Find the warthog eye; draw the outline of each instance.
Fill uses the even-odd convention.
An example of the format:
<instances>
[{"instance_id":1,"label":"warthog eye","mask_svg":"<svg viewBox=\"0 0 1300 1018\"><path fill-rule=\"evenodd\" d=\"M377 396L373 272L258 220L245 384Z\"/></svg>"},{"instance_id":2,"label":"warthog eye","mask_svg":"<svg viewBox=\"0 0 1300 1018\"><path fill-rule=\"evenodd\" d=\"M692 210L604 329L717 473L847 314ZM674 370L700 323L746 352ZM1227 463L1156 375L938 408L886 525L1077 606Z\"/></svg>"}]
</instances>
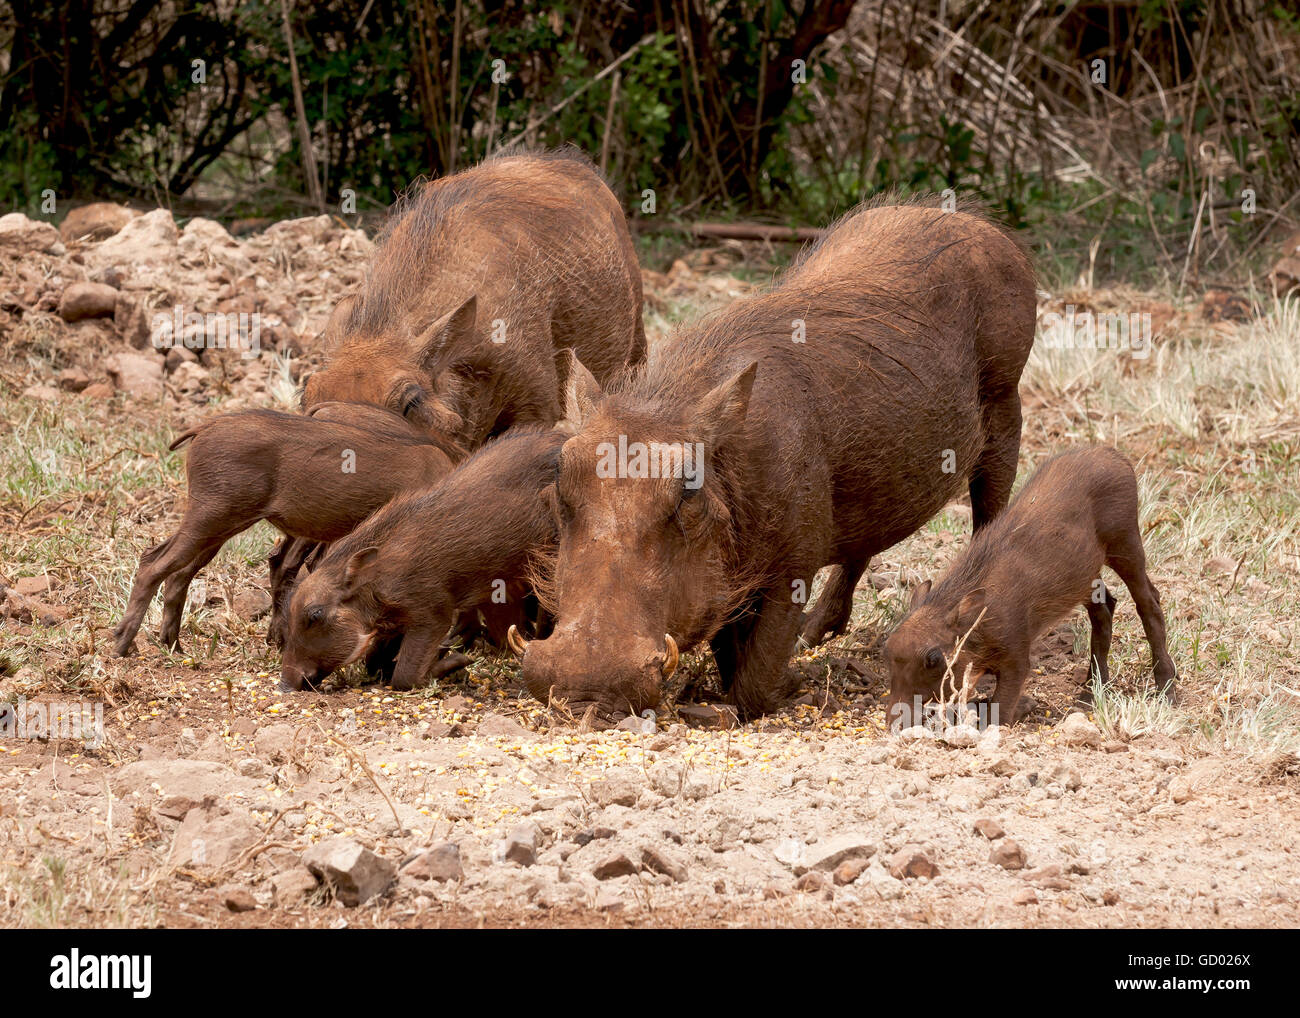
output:
<instances>
[{"instance_id":1,"label":"warthog eye","mask_svg":"<svg viewBox=\"0 0 1300 1018\"><path fill-rule=\"evenodd\" d=\"M926 654L924 660L924 667L928 670L933 670L943 665L944 661L944 656L942 650L937 647L932 647Z\"/></svg>"},{"instance_id":2,"label":"warthog eye","mask_svg":"<svg viewBox=\"0 0 1300 1018\"><path fill-rule=\"evenodd\" d=\"M313 625L319 623L324 619L325 611L323 607L318 606L308 609L306 617L309 625Z\"/></svg>"},{"instance_id":3,"label":"warthog eye","mask_svg":"<svg viewBox=\"0 0 1300 1018\"><path fill-rule=\"evenodd\" d=\"M417 387L414 387L405 391L402 398L400 412L402 416L408 417L423 405L424 397L423 391Z\"/></svg>"}]
</instances>

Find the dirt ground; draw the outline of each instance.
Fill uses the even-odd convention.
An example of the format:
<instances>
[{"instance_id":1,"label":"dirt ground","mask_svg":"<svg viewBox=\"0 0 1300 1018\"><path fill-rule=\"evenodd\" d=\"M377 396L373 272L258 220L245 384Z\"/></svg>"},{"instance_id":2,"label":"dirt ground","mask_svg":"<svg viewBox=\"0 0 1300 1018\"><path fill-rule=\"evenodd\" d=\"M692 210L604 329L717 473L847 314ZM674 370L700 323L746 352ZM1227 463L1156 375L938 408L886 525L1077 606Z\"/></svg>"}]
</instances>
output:
<instances>
[{"instance_id":1,"label":"dirt ground","mask_svg":"<svg viewBox=\"0 0 1300 1018\"><path fill-rule=\"evenodd\" d=\"M279 693L277 655L265 646L266 555L276 535L264 523L231 542L191 590L179 652L159 648L155 604L130 659L112 658L109 644L142 550L171 533L184 507L183 456L165 448L188 422L241 406L292 406L295 386L318 357L311 343L333 302L360 279L370 245L363 235L324 219L297 221L229 244L208 227L139 232L132 245L0 237L0 428L6 448L0 535L0 699L26 727L0 738L0 923L25 927L784 926L1289 927L1300 921L1300 673L1296 653L1300 558L1300 316L1295 305L1262 304L1240 321L1219 321L1210 301L1055 287L1043 303L1148 310L1158 323L1156 349L1144 360L1104 351L1037 353L1026 373L1022 480L1045 455L1087 441L1114 443L1138 464L1152 577L1162 592L1183 695L1176 708L1146 693L1150 659L1128 597L1118 583L1112 690L1085 704L1087 621L1081 611L1038 641L1027 720L974 738L893 737L884 733L881 646L917 579L937 575L968 542L969 508L959 503L870 566L848 634L794 660L805 681L800 697L779 714L738 727L719 714L709 654L684 657L685 693L642 730L588 732L526 697L514 659L480 649L474 666L433 688L398 695L351 670L322 692ZM647 332L661 343L674 324L747 293L771 271L762 249L734 247L697 251L647 280ZM140 323L175 306L263 311L268 323L261 355L162 356ZM68 321L59 304L71 283L98 281L117 291L108 312ZM48 731L51 703L102 709L102 742Z\"/></svg>"}]
</instances>

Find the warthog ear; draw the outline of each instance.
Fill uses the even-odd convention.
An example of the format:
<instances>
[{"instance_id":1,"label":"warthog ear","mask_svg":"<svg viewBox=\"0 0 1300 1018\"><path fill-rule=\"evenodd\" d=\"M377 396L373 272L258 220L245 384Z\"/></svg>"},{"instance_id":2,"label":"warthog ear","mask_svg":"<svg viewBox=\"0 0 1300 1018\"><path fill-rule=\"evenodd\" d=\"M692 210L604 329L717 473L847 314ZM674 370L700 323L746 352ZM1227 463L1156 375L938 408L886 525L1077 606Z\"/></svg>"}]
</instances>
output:
<instances>
[{"instance_id":1,"label":"warthog ear","mask_svg":"<svg viewBox=\"0 0 1300 1018\"><path fill-rule=\"evenodd\" d=\"M557 365L562 381L564 424L576 431L604 394L597 380L581 362L572 349L563 348L557 356Z\"/></svg>"},{"instance_id":2,"label":"warthog ear","mask_svg":"<svg viewBox=\"0 0 1300 1018\"><path fill-rule=\"evenodd\" d=\"M358 300L359 294L350 294L340 299L333 309L318 339L318 346L322 349L327 351L338 345L345 335L347 330L347 325Z\"/></svg>"},{"instance_id":3,"label":"warthog ear","mask_svg":"<svg viewBox=\"0 0 1300 1018\"><path fill-rule=\"evenodd\" d=\"M928 579L915 587L911 593L910 608L914 610L923 604L932 587L932 581Z\"/></svg>"},{"instance_id":4,"label":"warthog ear","mask_svg":"<svg viewBox=\"0 0 1300 1018\"><path fill-rule=\"evenodd\" d=\"M344 579L344 589L349 594L355 594L358 589L373 578L379 554L379 547L370 546L354 553L349 560L346 567Z\"/></svg>"},{"instance_id":5,"label":"warthog ear","mask_svg":"<svg viewBox=\"0 0 1300 1018\"><path fill-rule=\"evenodd\" d=\"M702 400L695 419L708 436L710 441L719 441L741 426L746 418L748 404L758 366L755 361L723 383L714 388Z\"/></svg>"},{"instance_id":6,"label":"warthog ear","mask_svg":"<svg viewBox=\"0 0 1300 1018\"><path fill-rule=\"evenodd\" d=\"M434 321L416 339L417 361L424 370L431 374L435 373L435 365L445 365L454 360L466 358L478 345L480 338L476 329L477 305L476 295L471 295L457 308Z\"/></svg>"},{"instance_id":7,"label":"warthog ear","mask_svg":"<svg viewBox=\"0 0 1300 1018\"><path fill-rule=\"evenodd\" d=\"M956 607L949 613L948 624L961 631L962 636L974 625L981 612L986 607L986 595L984 589L978 589L965 595Z\"/></svg>"}]
</instances>

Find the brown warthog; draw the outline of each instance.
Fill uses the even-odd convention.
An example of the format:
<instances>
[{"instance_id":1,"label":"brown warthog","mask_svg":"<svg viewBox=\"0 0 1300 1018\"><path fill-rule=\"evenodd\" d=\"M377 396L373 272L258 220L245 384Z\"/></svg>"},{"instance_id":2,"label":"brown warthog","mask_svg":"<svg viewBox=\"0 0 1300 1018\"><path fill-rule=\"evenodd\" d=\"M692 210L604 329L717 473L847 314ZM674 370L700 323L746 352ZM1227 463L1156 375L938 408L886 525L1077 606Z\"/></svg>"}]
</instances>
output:
<instances>
[{"instance_id":1,"label":"brown warthog","mask_svg":"<svg viewBox=\"0 0 1300 1018\"><path fill-rule=\"evenodd\" d=\"M586 158L572 149L553 152L496 157L451 177L419 185L394 209L362 291L339 302L321 338L330 349L325 367L308 378L303 395L304 409L323 401L361 402L388 407L424 428L451 436L471 449L516 423L552 424L560 417L555 353L570 347L603 383L645 359L640 270L620 205Z\"/></svg>"},{"instance_id":2,"label":"brown warthog","mask_svg":"<svg viewBox=\"0 0 1300 1018\"><path fill-rule=\"evenodd\" d=\"M417 428L404 418L387 410L362 404L333 402L315 404L308 413L312 418L361 428L378 436L391 438L400 446L415 443L437 445L453 464L461 462L467 454L463 448L435 432L430 433ZM288 594L300 570L320 557L325 547L320 543L304 537L288 536L277 543L268 558L272 603L266 638L267 645L278 648L283 645L283 616ZM432 483L437 477L428 477L424 483Z\"/></svg>"},{"instance_id":3,"label":"brown warthog","mask_svg":"<svg viewBox=\"0 0 1300 1018\"><path fill-rule=\"evenodd\" d=\"M517 428L483 447L434 487L395 499L327 552L315 569L298 583L289 606L282 660L282 689L297 690L356 660L365 660L370 669L397 650L391 676L394 689L411 689L468 662L461 654L440 657L455 614L485 609L489 616L496 608L520 605L529 592L536 559L554 551L554 523L539 494L554 479L558 452L567 435L555 429Z\"/></svg>"},{"instance_id":4,"label":"brown warthog","mask_svg":"<svg viewBox=\"0 0 1300 1018\"><path fill-rule=\"evenodd\" d=\"M864 208L845 217L766 295L735 304L702 326L688 330L622 388L603 399L572 372L572 403L581 429L563 448L553 499L561 530L551 599L557 612L554 635L529 645L523 656L523 676L535 697L566 697L571 710L595 707L598 715L637 713L660 702L663 675L681 650L709 640L727 694L746 716L770 710L790 692L787 668L814 573L829 563L844 567L824 596L818 629L835 629L847 618L852 591L869 558L915 531L969 483L976 521L983 524L1006 505L1017 461L1021 415L1016 385L1035 335L1035 287L1028 259L1002 231L975 214L904 205Z\"/></svg>"},{"instance_id":5,"label":"brown warthog","mask_svg":"<svg viewBox=\"0 0 1300 1018\"><path fill-rule=\"evenodd\" d=\"M401 420L376 407L352 406L338 412L349 424L266 410L249 410L218 416L186 431L170 445L173 450L192 440L186 462L189 504L176 534L143 554L123 618L114 631L118 655L128 654L157 587L165 581L161 641L168 646L177 645L183 608L191 580L231 538L264 518L288 536L328 542L341 537L400 492L428 486L450 472L453 463L445 451ZM272 558L272 584L278 589L277 562ZM353 426L359 422L373 423L371 428Z\"/></svg>"},{"instance_id":6,"label":"brown warthog","mask_svg":"<svg viewBox=\"0 0 1300 1018\"><path fill-rule=\"evenodd\" d=\"M913 591L912 610L887 641L886 653L892 679L886 719L895 729L921 723L923 703L942 694L951 700L967 680L972 684L986 673L997 678L997 723L1012 724L1029 665L1030 647L1039 634L1083 603L1091 624L1090 660L1102 685L1109 681L1108 659L1115 599L1100 578L1102 565L1111 566L1130 590L1152 651L1156 684L1172 700L1176 673L1166 647L1165 623L1158 592L1148 577L1139 525L1138 487L1132 467L1115 449L1098 447L1061 454L1040 466L1004 513L973 536L970 546L933 590L928 580ZM940 689L951 664L947 689Z\"/></svg>"}]
</instances>

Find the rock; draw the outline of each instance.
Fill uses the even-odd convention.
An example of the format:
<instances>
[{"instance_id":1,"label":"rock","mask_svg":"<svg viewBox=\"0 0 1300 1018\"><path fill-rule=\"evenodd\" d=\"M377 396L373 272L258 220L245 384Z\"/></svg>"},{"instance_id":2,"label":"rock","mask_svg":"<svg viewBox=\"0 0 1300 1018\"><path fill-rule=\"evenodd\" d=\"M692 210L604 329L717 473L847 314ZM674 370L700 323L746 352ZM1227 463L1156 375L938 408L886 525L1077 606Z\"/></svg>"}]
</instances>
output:
<instances>
[{"instance_id":1,"label":"rock","mask_svg":"<svg viewBox=\"0 0 1300 1018\"><path fill-rule=\"evenodd\" d=\"M1014 871L1023 869L1027 863L1026 853L1018 843L1010 839L1005 839L996 844L991 851L989 858L991 862L1005 869Z\"/></svg>"},{"instance_id":2,"label":"rock","mask_svg":"<svg viewBox=\"0 0 1300 1018\"><path fill-rule=\"evenodd\" d=\"M234 885L221 888L218 892L219 899L228 910L238 913L252 911L258 908L258 903L248 888L240 885Z\"/></svg>"},{"instance_id":3,"label":"rock","mask_svg":"<svg viewBox=\"0 0 1300 1018\"><path fill-rule=\"evenodd\" d=\"M620 778L592 782L590 792L593 800L601 807L616 805L631 807L635 805L640 793L640 788L629 780Z\"/></svg>"},{"instance_id":4,"label":"rock","mask_svg":"<svg viewBox=\"0 0 1300 1018\"><path fill-rule=\"evenodd\" d=\"M253 272L253 265L239 242L229 234L221 224L213 220L198 217L189 221L182 232L177 245L180 256L186 260L203 263L214 262L228 270L233 276L246 276Z\"/></svg>"},{"instance_id":5,"label":"rock","mask_svg":"<svg viewBox=\"0 0 1300 1018\"><path fill-rule=\"evenodd\" d=\"M73 322L88 318L109 317L114 314L118 297L118 291L107 284L90 282L74 282L65 288L59 302L58 313L66 322Z\"/></svg>"},{"instance_id":6,"label":"rock","mask_svg":"<svg viewBox=\"0 0 1300 1018\"><path fill-rule=\"evenodd\" d=\"M690 704L684 705L679 704L676 708L678 715L689 724L699 727L715 729L733 729L738 723L737 717L733 709L725 705Z\"/></svg>"},{"instance_id":7,"label":"rock","mask_svg":"<svg viewBox=\"0 0 1300 1018\"><path fill-rule=\"evenodd\" d=\"M994 723L985 728L981 734L977 752L981 754L994 754L1001 747L1003 727Z\"/></svg>"},{"instance_id":8,"label":"rock","mask_svg":"<svg viewBox=\"0 0 1300 1018\"><path fill-rule=\"evenodd\" d=\"M113 202L98 202L75 208L69 211L60 225L59 233L63 241L68 242L79 240L101 241L114 235L129 223L137 215L132 210Z\"/></svg>"},{"instance_id":9,"label":"rock","mask_svg":"<svg viewBox=\"0 0 1300 1018\"><path fill-rule=\"evenodd\" d=\"M291 760L298 730L294 725L285 723L266 726L256 731L254 738L254 747L258 757L277 765L286 763ZM304 735L299 742L300 747L305 747L310 741L310 735Z\"/></svg>"},{"instance_id":10,"label":"rock","mask_svg":"<svg viewBox=\"0 0 1300 1018\"><path fill-rule=\"evenodd\" d=\"M817 892L822 890L826 883L827 879L823 873L816 871L809 871L800 876L796 881L795 886L797 890L807 892Z\"/></svg>"},{"instance_id":11,"label":"rock","mask_svg":"<svg viewBox=\"0 0 1300 1018\"><path fill-rule=\"evenodd\" d=\"M112 356L105 362L106 371L118 389L138 397L159 401L163 394L163 375L161 358L148 354L123 352Z\"/></svg>"},{"instance_id":12,"label":"rock","mask_svg":"<svg viewBox=\"0 0 1300 1018\"><path fill-rule=\"evenodd\" d=\"M605 880L634 874L639 871L639 864L633 861L625 851L617 851L602 859L592 870L593 876L600 880Z\"/></svg>"},{"instance_id":13,"label":"rock","mask_svg":"<svg viewBox=\"0 0 1300 1018\"><path fill-rule=\"evenodd\" d=\"M248 587L240 590L234 597L230 606L233 614L238 618L251 621L257 620L268 614L271 610L272 605L270 595L259 587ZM190 365L189 367L195 368L198 366Z\"/></svg>"},{"instance_id":14,"label":"rock","mask_svg":"<svg viewBox=\"0 0 1300 1018\"><path fill-rule=\"evenodd\" d=\"M1030 888L1024 888L1016 893L1013 899L1014 904L1021 906L1026 906L1038 903L1038 896L1034 889Z\"/></svg>"},{"instance_id":15,"label":"rock","mask_svg":"<svg viewBox=\"0 0 1300 1018\"><path fill-rule=\"evenodd\" d=\"M262 761L254 757L250 757L239 760L235 767L238 773L246 777L253 778L260 778L264 776L266 772L265 766Z\"/></svg>"},{"instance_id":16,"label":"rock","mask_svg":"<svg viewBox=\"0 0 1300 1018\"><path fill-rule=\"evenodd\" d=\"M123 338L130 346L143 351L156 351L160 349L161 337L155 337L152 323L144 306L125 294L119 294L113 314L114 323Z\"/></svg>"},{"instance_id":17,"label":"rock","mask_svg":"<svg viewBox=\"0 0 1300 1018\"><path fill-rule=\"evenodd\" d=\"M510 738L515 739L521 738L529 734L528 730L511 719L501 715L488 713L484 716L477 726L476 733L481 736Z\"/></svg>"},{"instance_id":18,"label":"rock","mask_svg":"<svg viewBox=\"0 0 1300 1018\"><path fill-rule=\"evenodd\" d=\"M186 814L175 834L168 863L174 867L204 867L221 868L232 863L247 849L261 838L258 829L248 820L233 813L224 807L213 804L193 808ZM164 760L155 762L170 764L189 761Z\"/></svg>"},{"instance_id":19,"label":"rock","mask_svg":"<svg viewBox=\"0 0 1300 1018\"><path fill-rule=\"evenodd\" d=\"M939 870L922 847L915 844L906 844L892 855L889 862L889 873L896 879L923 877L934 877Z\"/></svg>"},{"instance_id":20,"label":"rock","mask_svg":"<svg viewBox=\"0 0 1300 1018\"><path fill-rule=\"evenodd\" d=\"M1170 780L1168 787L1170 799L1176 804L1184 804L1193 797L1193 788L1191 780L1187 776L1179 775Z\"/></svg>"},{"instance_id":21,"label":"rock","mask_svg":"<svg viewBox=\"0 0 1300 1018\"><path fill-rule=\"evenodd\" d=\"M159 814L170 819L181 820L193 809L201 805L187 795L172 795L163 800L156 808Z\"/></svg>"},{"instance_id":22,"label":"rock","mask_svg":"<svg viewBox=\"0 0 1300 1018\"><path fill-rule=\"evenodd\" d=\"M84 370L76 367L61 370L57 375L56 380L59 388L66 391L75 392L82 392L90 383L90 378Z\"/></svg>"},{"instance_id":23,"label":"rock","mask_svg":"<svg viewBox=\"0 0 1300 1018\"><path fill-rule=\"evenodd\" d=\"M902 881L892 876L878 863L870 864L866 872L869 886L884 900L896 900L904 895L906 888Z\"/></svg>"},{"instance_id":24,"label":"rock","mask_svg":"<svg viewBox=\"0 0 1300 1018\"><path fill-rule=\"evenodd\" d=\"M13 588L25 596L37 596L49 594L54 588L53 578L46 573L38 576L22 577L15 581Z\"/></svg>"},{"instance_id":25,"label":"rock","mask_svg":"<svg viewBox=\"0 0 1300 1018\"><path fill-rule=\"evenodd\" d=\"M851 884L869 867L870 861L864 858L853 858L840 863L833 872L834 883L841 886Z\"/></svg>"},{"instance_id":26,"label":"rock","mask_svg":"<svg viewBox=\"0 0 1300 1018\"><path fill-rule=\"evenodd\" d=\"M232 792L252 792L257 784L237 776L227 765L210 761L174 759L165 761L138 761L121 768L112 779L112 789L117 796L126 796L138 792L142 796L185 796L197 803L203 802L206 798L221 798Z\"/></svg>"},{"instance_id":27,"label":"rock","mask_svg":"<svg viewBox=\"0 0 1300 1018\"><path fill-rule=\"evenodd\" d=\"M1066 745L1087 746L1100 746L1102 742L1102 736L1100 731L1094 723L1088 719L1086 715L1080 712L1073 712L1067 716L1057 729L1061 742Z\"/></svg>"},{"instance_id":28,"label":"rock","mask_svg":"<svg viewBox=\"0 0 1300 1018\"><path fill-rule=\"evenodd\" d=\"M1117 740L1114 740L1103 743L1102 747L1103 751L1109 754L1128 752L1129 747L1126 743Z\"/></svg>"},{"instance_id":29,"label":"rock","mask_svg":"<svg viewBox=\"0 0 1300 1018\"><path fill-rule=\"evenodd\" d=\"M670 798L676 796L682 791L684 780L684 772L681 764L674 762L669 762L660 765L652 770L650 776L652 785L655 791L664 796Z\"/></svg>"},{"instance_id":30,"label":"rock","mask_svg":"<svg viewBox=\"0 0 1300 1018\"><path fill-rule=\"evenodd\" d=\"M980 743L981 735L978 729L971 725L965 724L946 727L940 740L948 745L958 748L966 748L975 746Z\"/></svg>"},{"instance_id":31,"label":"rock","mask_svg":"<svg viewBox=\"0 0 1300 1018\"><path fill-rule=\"evenodd\" d=\"M62 242L57 229L51 224L30 219L22 213L15 212L0 217L0 246L21 253L35 252L44 253L58 253L62 248Z\"/></svg>"},{"instance_id":32,"label":"rock","mask_svg":"<svg viewBox=\"0 0 1300 1018\"><path fill-rule=\"evenodd\" d=\"M391 860L379 856L350 838L337 836L322 841L308 848L302 855L303 864L334 892L336 898L349 907L360 905L384 892L395 879L397 869Z\"/></svg>"},{"instance_id":33,"label":"rock","mask_svg":"<svg viewBox=\"0 0 1300 1018\"><path fill-rule=\"evenodd\" d=\"M198 363L198 357L193 351L181 345L173 345L168 348L164 363L164 368L167 373L172 373L184 363Z\"/></svg>"},{"instance_id":34,"label":"rock","mask_svg":"<svg viewBox=\"0 0 1300 1018\"><path fill-rule=\"evenodd\" d=\"M713 784L707 777L696 775L687 778L682 788L681 794L686 800L697 801L706 798L713 794L716 789Z\"/></svg>"},{"instance_id":35,"label":"rock","mask_svg":"<svg viewBox=\"0 0 1300 1018\"><path fill-rule=\"evenodd\" d=\"M801 850L801 861L793 867L797 876L810 869L829 873L843 862L851 860L867 860L876 853L877 847L874 842L864 837L852 835L834 837L824 842L818 842Z\"/></svg>"},{"instance_id":36,"label":"rock","mask_svg":"<svg viewBox=\"0 0 1300 1018\"><path fill-rule=\"evenodd\" d=\"M661 847L653 844L641 846L641 863L644 868L654 873L666 875L676 882L680 883L685 881L687 876L687 866L672 853Z\"/></svg>"},{"instance_id":37,"label":"rock","mask_svg":"<svg viewBox=\"0 0 1300 1018\"><path fill-rule=\"evenodd\" d=\"M90 400L103 400L110 399L113 395L115 391L114 387L108 383L92 383L83 390L81 394L83 398Z\"/></svg>"},{"instance_id":38,"label":"rock","mask_svg":"<svg viewBox=\"0 0 1300 1018\"><path fill-rule=\"evenodd\" d=\"M523 866L532 866L537 860L537 851L540 838L540 831L536 823L528 822L516 826L509 834L506 839L504 855L507 860Z\"/></svg>"},{"instance_id":39,"label":"rock","mask_svg":"<svg viewBox=\"0 0 1300 1018\"><path fill-rule=\"evenodd\" d=\"M594 902L594 907L596 911L612 913L621 911L624 907L624 901L618 894L608 888L602 888L597 891Z\"/></svg>"},{"instance_id":40,"label":"rock","mask_svg":"<svg viewBox=\"0 0 1300 1018\"><path fill-rule=\"evenodd\" d=\"M654 734L656 730L656 724L653 719L630 715L623 719L615 726L615 730L630 732L637 734L648 735Z\"/></svg>"},{"instance_id":41,"label":"rock","mask_svg":"<svg viewBox=\"0 0 1300 1018\"><path fill-rule=\"evenodd\" d=\"M1078 769L1063 762L1058 762L1040 775L1040 784L1057 784L1069 791L1077 791L1083 784L1081 774Z\"/></svg>"},{"instance_id":42,"label":"rock","mask_svg":"<svg viewBox=\"0 0 1300 1018\"><path fill-rule=\"evenodd\" d=\"M207 386L210 376L209 371L196 362L182 362L171 375L171 382L178 392L185 394L199 392ZM246 595L242 592L236 597L237 601ZM268 604L265 610L269 612L269 597Z\"/></svg>"},{"instance_id":43,"label":"rock","mask_svg":"<svg viewBox=\"0 0 1300 1018\"><path fill-rule=\"evenodd\" d=\"M35 620L46 626L56 626L67 620L68 610L60 606L51 605L35 600L29 600L28 605Z\"/></svg>"},{"instance_id":44,"label":"rock","mask_svg":"<svg viewBox=\"0 0 1300 1018\"><path fill-rule=\"evenodd\" d=\"M131 265L168 263L175 260L178 234L171 212L165 209L158 209L130 220L117 233L100 243L92 252L93 260L102 266L111 263Z\"/></svg>"},{"instance_id":45,"label":"rock","mask_svg":"<svg viewBox=\"0 0 1300 1018\"><path fill-rule=\"evenodd\" d=\"M461 854L458 846L448 841L427 849L406 862L401 869L402 874L418 880L429 880L441 882L460 881L464 878Z\"/></svg>"},{"instance_id":46,"label":"rock","mask_svg":"<svg viewBox=\"0 0 1300 1018\"><path fill-rule=\"evenodd\" d=\"M29 399L36 399L44 401L54 401L60 396L60 390L52 386L44 385L33 385L24 389L22 393L23 397Z\"/></svg>"},{"instance_id":47,"label":"rock","mask_svg":"<svg viewBox=\"0 0 1300 1018\"><path fill-rule=\"evenodd\" d=\"M897 738L903 742L928 741L932 741L936 739L935 733L929 728L925 726L917 725L900 730L897 734Z\"/></svg>"},{"instance_id":48,"label":"rock","mask_svg":"<svg viewBox=\"0 0 1300 1018\"><path fill-rule=\"evenodd\" d=\"M281 908L297 904L308 898L315 893L319 885L316 877L305 866L295 866L273 876L271 882L274 903Z\"/></svg>"},{"instance_id":49,"label":"rock","mask_svg":"<svg viewBox=\"0 0 1300 1018\"><path fill-rule=\"evenodd\" d=\"M1005 831L1001 824L995 820L990 818L979 818L973 825L974 831L989 840L994 841L1004 837Z\"/></svg>"}]
</instances>

